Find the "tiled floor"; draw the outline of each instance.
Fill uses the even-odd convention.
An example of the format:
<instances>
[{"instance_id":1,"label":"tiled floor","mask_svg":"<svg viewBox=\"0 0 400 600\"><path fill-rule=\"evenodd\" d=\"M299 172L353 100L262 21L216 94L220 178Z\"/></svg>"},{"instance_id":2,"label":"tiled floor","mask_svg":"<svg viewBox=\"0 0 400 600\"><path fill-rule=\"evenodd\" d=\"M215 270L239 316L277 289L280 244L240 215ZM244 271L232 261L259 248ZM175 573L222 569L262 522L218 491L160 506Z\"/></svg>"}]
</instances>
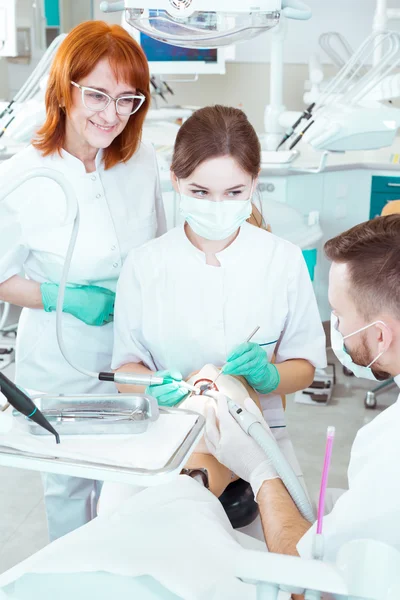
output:
<instances>
[{"instance_id":1,"label":"tiled floor","mask_svg":"<svg viewBox=\"0 0 400 600\"><path fill-rule=\"evenodd\" d=\"M292 397L288 398L287 419L293 442L311 494L313 498L318 491L325 441L326 427L333 424L336 428L336 436L329 485L333 487L346 487L346 474L351 445L358 429L368 422L382 410L396 399L397 391L393 390L381 396L377 410L368 410L364 408L365 391L374 387L371 382L344 377L340 368L337 368L338 380L332 401L327 407L295 404ZM42 548L47 542L47 533L40 474L30 472L0 467L0 573ZM13 374L13 369L8 369L7 374Z\"/></svg>"}]
</instances>

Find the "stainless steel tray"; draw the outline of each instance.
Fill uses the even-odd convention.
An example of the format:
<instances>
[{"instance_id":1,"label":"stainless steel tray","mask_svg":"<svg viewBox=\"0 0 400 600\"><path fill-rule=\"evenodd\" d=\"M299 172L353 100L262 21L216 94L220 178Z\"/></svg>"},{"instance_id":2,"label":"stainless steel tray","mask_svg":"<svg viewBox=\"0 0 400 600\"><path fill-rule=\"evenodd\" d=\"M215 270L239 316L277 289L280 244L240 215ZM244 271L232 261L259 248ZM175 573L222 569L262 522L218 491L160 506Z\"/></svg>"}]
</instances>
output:
<instances>
[{"instance_id":1,"label":"stainless steel tray","mask_svg":"<svg viewBox=\"0 0 400 600\"><path fill-rule=\"evenodd\" d=\"M160 408L160 413L166 415L183 414L195 416L195 420L190 430L178 448L162 468L148 470L148 469L109 465L99 462L74 459L52 457L15 449L0 445L0 465L37 471L54 473L77 477L147 486L173 481L180 472L202 435L205 422L204 417L192 411L184 409L168 408Z\"/></svg>"},{"instance_id":2,"label":"stainless steel tray","mask_svg":"<svg viewBox=\"0 0 400 600\"><path fill-rule=\"evenodd\" d=\"M138 434L146 431L150 422L157 420L159 416L157 401L151 396L143 394L117 394L113 395L96 395L46 396L35 398L35 402L43 414L60 435L133 434ZM13 413L17 420L33 435L52 435L50 433L31 420L25 417L15 410Z\"/></svg>"}]
</instances>

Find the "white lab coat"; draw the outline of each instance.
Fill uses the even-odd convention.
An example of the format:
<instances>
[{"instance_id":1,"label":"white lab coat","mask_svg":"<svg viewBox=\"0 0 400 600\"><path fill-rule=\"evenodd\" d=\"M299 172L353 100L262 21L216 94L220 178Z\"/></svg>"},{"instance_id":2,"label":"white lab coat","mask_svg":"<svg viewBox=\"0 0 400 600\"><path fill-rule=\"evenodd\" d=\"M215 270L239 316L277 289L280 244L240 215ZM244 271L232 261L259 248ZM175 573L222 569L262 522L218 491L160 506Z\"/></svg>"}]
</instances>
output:
<instances>
[{"instance_id":1,"label":"white lab coat","mask_svg":"<svg viewBox=\"0 0 400 600\"><path fill-rule=\"evenodd\" d=\"M383 542L400 550L400 483L399 468L400 446L400 395L397 402L379 415L371 422L359 430L352 447L348 473L348 490L341 495L335 504L331 513L324 518L323 527L325 554L325 560L334 561L338 551L343 544L351 540L368 538ZM302 557L311 558L316 524L302 537L297 546L297 550ZM400 388L400 375L394 379Z\"/></svg>"},{"instance_id":2,"label":"white lab coat","mask_svg":"<svg viewBox=\"0 0 400 600\"><path fill-rule=\"evenodd\" d=\"M82 162L65 151L45 158L31 145L0 166L0 187L29 169L40 167L55 169L66 176L74 188L80 208L80 228L68 278L69 283L99 285L115 291L122 265L129 250L163 233L166 229L155 151L151 145L141 143L139 149L129 161L105 171L101 161L102 151L96 155L96 172L87 173ZM0 203L0 283L23 271L28 278L38 282L59 282L73 224L61 225L66 206L65 196L55 181L39 178L27 182ZM16 353L16 382L25 388L47 393L116 393L114 384L101 382L78 373L65 360L60 352L56 338L55 313L23 308L19 324ZM97 372L110 369L113 340L113 323L101 327L89 326L71 315L63 313L63 334L66 348L76 361L87 369ZM57 479L57 485L46 491L50 534L52 539L88 521L91 505L83 488L84 480L47 476L48 481ZM71 514L67 515L66 504L57 504L65 495L75 500L76 509L71 503ZM61 514L65 514L64 527L52 526L50 511L58 524ZM71 481L67 491L61 481ZM48 511L51 504L55 510Z\"/></svg>"},{"instance_id":3,"label":"white lab coat","mask_svg":"<svg viewBox=\"0 0 400 600\"><path fill-rule=\"evenodd\" d=\"M31 145L0 166L0 186L28 169L39 167L53 168L64 174L74 186L80 209L80 229L70 269L68 281L77 284L92 284L115 290L123 262L129 250L165 232L165 218L162 202L155 153L152 146L142 143L138 151L126 164L122 163L106 171L101 162L101 151L97 154L95 172L87 174L82 162L66 152L44 157ZM24 270L27 277L40 283L49 281L59 283L72 225L60 226L66 205L62 191L55 182L41 178L27 182L0 204L0 283ZM16 364L16 382L26 388L48 393L115 392L114 386L82 375L69 366L59 351L55 333L55 314L25 308L22 312L18 330ZM77 362L91 371L107 370L110 366L113 340L113 323L100 327L89 326L69 314L63 314L63 333L66 346ZM18 224L21 230L19 235L8 235Z\"/></svg>"},{"instance_id":4,"label":"white lab coat","mask_svg":"<svg viewBox=\"0 0 400 600\"><path fill-rule=\"evenodd\" d=\"M208 363L223 365L231 351L246 339L256 326L261 326L252 341L264 345L269 358L275 353L277 363L297 358L306 359L319 369L326 365L325 337L306 265L299 247L245 222L233 244L216 255L222 267L207 266L204 253L194 247L186 236L183 226L176 227L160 238L131 251L122 270L118 284L115 312L115 338L112 365L113 370L129 362L142 362L152 370L178 369L185 378ZM301 472L286 432L282 399L277 393L259 397L266 419L298 476Z\"/></svg>"}]
</instances>

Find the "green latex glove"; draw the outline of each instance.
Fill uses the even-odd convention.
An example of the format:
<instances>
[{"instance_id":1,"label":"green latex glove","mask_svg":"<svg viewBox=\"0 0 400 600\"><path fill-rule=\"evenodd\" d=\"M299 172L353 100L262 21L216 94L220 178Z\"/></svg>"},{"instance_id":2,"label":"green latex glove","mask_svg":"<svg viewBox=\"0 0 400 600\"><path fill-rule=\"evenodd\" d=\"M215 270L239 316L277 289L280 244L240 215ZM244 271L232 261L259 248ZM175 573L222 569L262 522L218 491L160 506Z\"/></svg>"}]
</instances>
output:
<instances>
[{"instance_id":1,"label":"green latex glove","mask_svg":"<svg viewBox=\"0 0 400 600\"><path fill-rule=\"evenodd\" d=\"M156 398L159 405L168 407L172 407L182 400L189 392L187 389L180 386L178 382L182 381L182 376L180 372L175 370L167 370L156 372L155 375L164 377L164 383L157 385L151 385L146 388L146 393Z\"/></svg>"},{"instance_id":2,"label":"green latex glove","mask_svg":"<svg viewBox=\"0 0 400 600\"><path fill-rule=\"evenodd\" d=\"M244 376L250 385L257 391L262 394L267 394L273 391L279 386L280 380L279 372L275 366L269 362L267 354L257 343L247 342L240 345L229 355L226 363L222 369L223 374L238 375Z\"/></svg>"},{"instance_id":3,"label":"green latex glove","mask_svg":"<svg viewBox=\"0 0 400 600\"><path fill-rule=\"evenodd\" d=\"M94 326L101 326L113 321L114 309L115 293L105 288L91 285L77 285L75 286L67 286L65 290L63 312L69 313L85 323ZM58 284L50 283L44 283L40 285L43 304L45 312L52 312L56 310L57 299L59 288Z\"/></svg>"}]
</instances>

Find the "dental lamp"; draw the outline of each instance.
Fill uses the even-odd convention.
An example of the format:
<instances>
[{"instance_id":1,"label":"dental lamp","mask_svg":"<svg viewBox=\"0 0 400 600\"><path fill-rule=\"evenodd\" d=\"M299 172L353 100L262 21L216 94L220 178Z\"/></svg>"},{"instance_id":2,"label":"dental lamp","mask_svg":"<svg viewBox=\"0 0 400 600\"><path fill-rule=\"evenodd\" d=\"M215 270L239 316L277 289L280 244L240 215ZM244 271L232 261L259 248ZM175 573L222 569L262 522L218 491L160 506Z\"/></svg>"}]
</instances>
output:
<instances>
[{"instance_id":1,"label":"dental lamp","mask_svg":"<svg viewBox=\"0 0 400 600\"><path fill-rule=\"evenodd\" d=\"M191 48L216 48L251 39L276 26L279 22L281 14L289 18L300 19L308 19L311 15L308 7L299 0L229 0L181 0L126 0L117 2L102 1L100 7L103 12L112 12L124 10L126 21L141 32L159 41L176 46Z\"/></svg>"}]
</instances>

